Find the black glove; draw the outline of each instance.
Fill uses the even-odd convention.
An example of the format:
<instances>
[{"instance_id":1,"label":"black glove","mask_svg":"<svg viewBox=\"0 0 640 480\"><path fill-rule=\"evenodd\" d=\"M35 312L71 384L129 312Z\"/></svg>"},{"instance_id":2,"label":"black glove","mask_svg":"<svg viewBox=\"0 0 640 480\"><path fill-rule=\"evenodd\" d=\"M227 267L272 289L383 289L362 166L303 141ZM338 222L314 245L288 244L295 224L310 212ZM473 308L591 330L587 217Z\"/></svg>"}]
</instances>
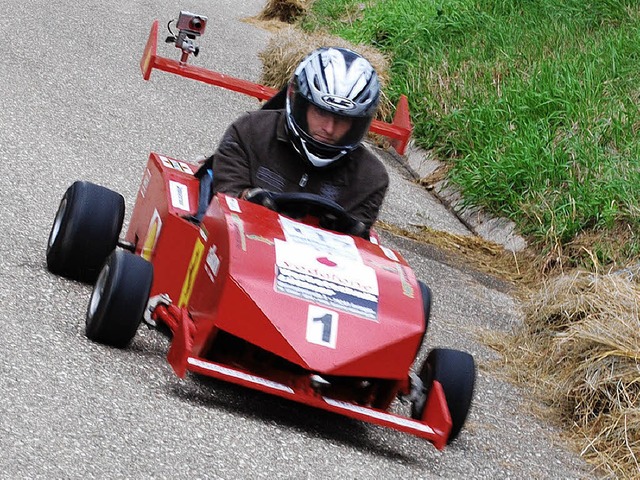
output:
<instances>
[{"instance_id":1,"label":"black glove","mask_svg":"<svg viewBox=\"0 0 640 480\"><path fill-rule=\"evenodd\" d=\"M246 200L256 204L261 205L272 210L277 211L276 205L273 199L272 193L268 191L261 188L255 188L244 191L242 198Z\"/></svg>"},{"instance_id":2,"label":"black glove","mask_svg":"<svg viewBox=\"0 0 640 480\"><path fill-rule=\"evenodd\" d=\"M367 239L369 238L369 233L367 228L365 224L361 221L357 221L352 225L350 227L348 233L349 235L361 237Z\"/></svg>"}]
</instances>

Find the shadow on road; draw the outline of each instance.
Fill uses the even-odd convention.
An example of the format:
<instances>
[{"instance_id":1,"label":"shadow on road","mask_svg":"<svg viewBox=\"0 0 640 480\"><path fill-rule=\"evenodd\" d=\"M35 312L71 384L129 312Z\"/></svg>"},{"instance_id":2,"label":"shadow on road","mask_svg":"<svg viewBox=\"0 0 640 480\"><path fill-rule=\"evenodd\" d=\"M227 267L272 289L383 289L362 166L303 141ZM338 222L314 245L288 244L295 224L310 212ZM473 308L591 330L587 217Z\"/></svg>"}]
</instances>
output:
<instances>
[{"instance_id":1,"label":"shadow on road","mask_svg":"<svg viewBox=\"0 0 640 480\"><path fill-rule=\"evenodd\" d=\"M304 434L317 436L377 456L383 456L390 460L402 462L408 465L418 465L416 459L405 455L389 444L381 444L370 436L372 428L384 428L370 425L363 422L302 404L224 382L209 377L191 374L185 382L174 382L166 387L173 395L188 403L209 408L223 409L233 414L267 423L276 423L281 427L300 432ZM393 435L403 435L391 430L387 431Z\"/></svg>"}]
</instances>

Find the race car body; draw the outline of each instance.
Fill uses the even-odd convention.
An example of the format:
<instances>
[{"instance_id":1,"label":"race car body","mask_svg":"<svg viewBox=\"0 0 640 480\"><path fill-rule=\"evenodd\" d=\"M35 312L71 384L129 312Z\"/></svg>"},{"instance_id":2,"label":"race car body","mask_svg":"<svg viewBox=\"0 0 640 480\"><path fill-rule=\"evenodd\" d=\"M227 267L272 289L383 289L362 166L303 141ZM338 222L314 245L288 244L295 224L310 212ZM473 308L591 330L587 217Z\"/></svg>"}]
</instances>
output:
<instances>
[{"instance_id":1,"label":"race car body","mask_svg":"<svg viewBox=\"0 0 640 480\"><path fill-rule=\"evenodd\" d=\"M413 272L398 253L370 241L326 230L288 217L255 204L221 194L215 196L200 224L189 221L197 210L198 186L190 164L152 153L146 169L125 240L136 245L136 253L153 263L155 277L150 296L166 295L189 315L169 314L166 306L160 306L154 318L167 324L174 334L170 360L180 377L188 369L335 410L343 400L386 410L399 392L407 387L407 375L424 337L425 325L422 296ZM447 438L446 411L443 415L442 438Z\"/></svg>"},{"instance_id":2,"label":"race car body","mask_svg":"<svg viewBox=\"0 0 640 480\"><path fill-rule=\"evenodd\" d=\"M136 244L136 253L152 262L156 278L150 295L168 294L180 307L188 306L196 328L194 348L200 353L210 342L211 329L219 329L275 354L305 369L333 375L368 377L375 371L377 377L399 380L404 378L415 357L425 329L421 296L414 274L399 254L367 240L333 232L299 222L255 204L220 194L215 196L199 226L187 220L197 208L198 184L192 175L167 165L181 165L188 170L188 164L152 153L125 240Z\"/></svg>"}]
</instances>

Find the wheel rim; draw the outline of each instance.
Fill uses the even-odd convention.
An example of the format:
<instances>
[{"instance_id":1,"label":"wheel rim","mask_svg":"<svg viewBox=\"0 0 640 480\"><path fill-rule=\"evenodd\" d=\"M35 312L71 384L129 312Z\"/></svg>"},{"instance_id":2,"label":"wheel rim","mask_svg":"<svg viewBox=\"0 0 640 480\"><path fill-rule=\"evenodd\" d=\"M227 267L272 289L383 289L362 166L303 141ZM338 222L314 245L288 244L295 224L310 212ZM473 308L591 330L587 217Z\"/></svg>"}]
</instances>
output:
<instances>
[{"instance_id":1,"label":"wheel rim","mask_svg":"<svg viewBox=\"0 0 640 480\"><path fill-rule=\"evenodd\" d=\"M48 246L49 250L51 248L57 239L58 236L61 229L61 226L66 213L67 205L67 200L65 196L62 200L55 218L54 222L49 239Z\"/></svg>"},{"instance_id":2,"label":"wheel rim","mask_svg":"<svg viewBox=\"0 0 640 480\"><path fill-rule=\"evenodd\" d=\"M89 317L92 318L95 314L101 301L104 291L106 284L107 279L109 275L110 269L109 265L105 265L100 273L93 290L92 295L90 300L89 311Z\"/></svg>"}]
</instances>

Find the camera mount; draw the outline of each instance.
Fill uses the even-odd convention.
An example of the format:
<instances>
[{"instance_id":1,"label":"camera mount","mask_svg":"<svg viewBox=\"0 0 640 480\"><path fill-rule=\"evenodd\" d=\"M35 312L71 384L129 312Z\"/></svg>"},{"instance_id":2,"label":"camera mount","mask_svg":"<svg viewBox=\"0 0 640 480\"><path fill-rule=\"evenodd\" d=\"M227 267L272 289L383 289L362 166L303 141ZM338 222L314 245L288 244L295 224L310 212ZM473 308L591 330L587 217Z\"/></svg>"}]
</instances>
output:
<instances>
[{"instance_id":1,"label":"camera mount","mask_svg":"<svg viewBox=\"0 0 640 480\"><path fill-rule=\"evenodd\" d=\"M190 51L188 47L186 54L183 49L183 60L179 62L157 54L159 23L156 19L152 25L140 62L140 66L144 80L149 80L153 70L162 71L227 89L253 97L259 100L269 100L279 92L274 88L237 78L208 69L190 65L186 63ZM369 131L389 138L392 147L401 155L405 154L412 133L413 127L411 123L408 100L405 95L401 95L392 122L388 123L374 118ZM176 42L176 37L170 37L166 40L172 43ZM198 33L202 33L202 27Z\"/></svg>"},{"instance_id":2,"label":"camera mount","mask_svg":"<svg viewBox=\"0 0 640 480\"><path fill-rule=\"evenodd\" d=\"M168 36L165 41L168 43L174 43L176 47L182 49L180 64L186 64L191 53L198 57L199 50L199 46L195 44L195 39L204 33L207 21L207 17L195 14L185 11L181 11L177 22L178 36L174 35L171 29L171 24L174 20L170 21L167 27L171 35Z\"/></svg>"}]
</instances>

